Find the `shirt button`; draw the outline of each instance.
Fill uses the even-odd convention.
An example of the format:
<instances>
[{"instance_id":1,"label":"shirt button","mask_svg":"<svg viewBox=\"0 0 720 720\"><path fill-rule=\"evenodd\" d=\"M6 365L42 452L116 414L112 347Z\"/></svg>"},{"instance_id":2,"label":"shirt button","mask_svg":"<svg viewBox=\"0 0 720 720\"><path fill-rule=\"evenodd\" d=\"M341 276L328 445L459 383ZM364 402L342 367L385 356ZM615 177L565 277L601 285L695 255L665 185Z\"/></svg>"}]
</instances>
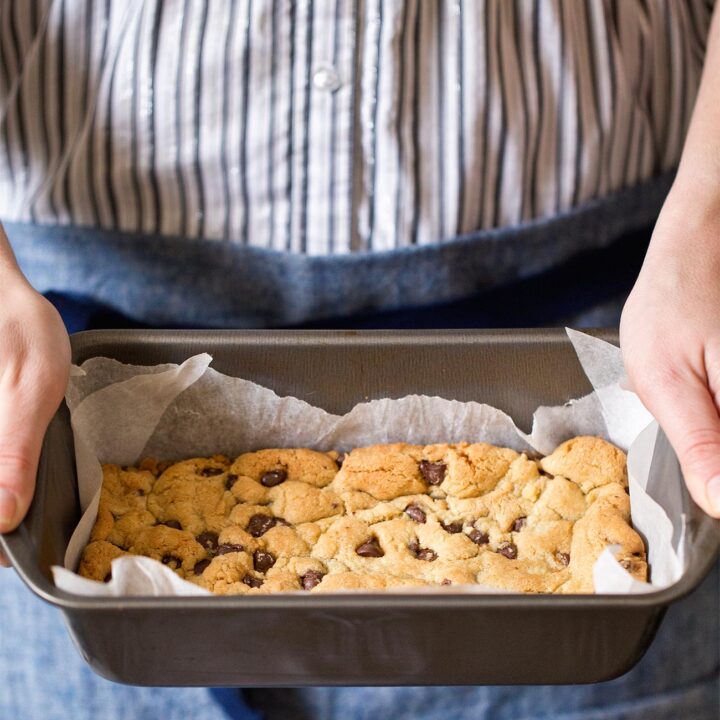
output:
<instances>
[{"instance_id":1,"label":"shirt button","mask_svg":"<svg viewBox=\"0 0 720 720\"><path fill-rule=\"evenodd\" d=\"M339 76L337 72L333 66L329 64L319 64L315 66L313 74L313 84L316 89L331 92L338 90L341 84Z\"/></svg>"}]
</instances>

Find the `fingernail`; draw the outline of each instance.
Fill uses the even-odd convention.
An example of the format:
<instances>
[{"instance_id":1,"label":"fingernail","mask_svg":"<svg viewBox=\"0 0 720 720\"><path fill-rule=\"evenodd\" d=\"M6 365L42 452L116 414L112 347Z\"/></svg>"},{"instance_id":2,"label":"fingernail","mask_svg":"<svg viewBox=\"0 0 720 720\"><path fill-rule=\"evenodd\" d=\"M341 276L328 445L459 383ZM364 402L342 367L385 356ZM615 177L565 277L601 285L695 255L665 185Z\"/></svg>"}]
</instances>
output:
<instances>
[{"instance_id":1,"label":"fingernail","mask_svg":"<svg viewBox=\"0 0 720 720\"><path fill-rule=\"evenodd\" d=\"M709 502L712 509L716 514L720 514L720 476L716 476L708 482L706 490Z\"/></svg>"},{"instance_id":2,"label":"fingernail","mask_svg":"<svg viewBox=\"0 0 720 720\"><path fill-rule=\"evenodd\" d=\"M17 502L15 494L8 490L0 487L0 532L12 526L17 509Z\"/></svg>"}]
</instances>

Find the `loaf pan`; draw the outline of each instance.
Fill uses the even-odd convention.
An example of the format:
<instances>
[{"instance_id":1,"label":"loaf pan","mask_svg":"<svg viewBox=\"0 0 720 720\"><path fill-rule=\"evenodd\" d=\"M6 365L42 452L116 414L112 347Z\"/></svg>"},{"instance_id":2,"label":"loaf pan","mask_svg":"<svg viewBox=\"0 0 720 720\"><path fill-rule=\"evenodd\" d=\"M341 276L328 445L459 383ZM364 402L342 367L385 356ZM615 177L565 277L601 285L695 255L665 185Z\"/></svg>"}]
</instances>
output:
<instances>
[{"instance_id":1,"label":"loaf pan","mask_svg":"<svg viewBox=\"0 0 720 720\"><path fill-rule=\"evenodd\" d=\"M58 591L51 581L50 566L62 563L67 543L80 515L68 410L63 406L53 420L45 438L34 503L20 528L0 541L22 579L39 596L61 610L77 648L95 671L110 680L137 685L187 686L411 685L584 683L609 679L630 670L648 648L668 606L695 589L708 571L718 551L719 525L687 500L691 516L687 550L688 568L678 584L647 595L536 596L510 594L476 595L327 595L160 598L87 598ZM96 355L136 364L177 363L198 352L211 352L216 370L260 383L283 395L293 395L340 415L362 400L420 393L464 401L480 400L505 410L527 431L536 406L560 404L591 391L564 330L524 331L321 332L315 331L91 331L72 336L73 361L78 364ZM601 338L617 343L616 333L597 332Z\"/></svg>"}]
</instances>

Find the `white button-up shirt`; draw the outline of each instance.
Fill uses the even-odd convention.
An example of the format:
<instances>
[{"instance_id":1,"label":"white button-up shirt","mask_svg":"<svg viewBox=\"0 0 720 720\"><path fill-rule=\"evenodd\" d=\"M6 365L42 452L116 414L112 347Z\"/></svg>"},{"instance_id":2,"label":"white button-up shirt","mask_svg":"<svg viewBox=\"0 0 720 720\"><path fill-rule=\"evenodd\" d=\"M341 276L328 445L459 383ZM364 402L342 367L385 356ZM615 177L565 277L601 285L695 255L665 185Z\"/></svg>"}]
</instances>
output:
<instances>
[{"instance_id":1,"label":"white button-up shirt","mask_svg":"<svg viewBox=\"0 0 720 720\"><path fill-rule=\"evenodd\" d=\"M35 0L7 0L0 5L0 217L11 220L84 225L149 234L203 238L316 255L387 250L442 241L477 229L508 226L559 213L640 182L677 164L701 72L712 5L704 0L625 2L600 0Z\"/></svg>"}]
</instances>

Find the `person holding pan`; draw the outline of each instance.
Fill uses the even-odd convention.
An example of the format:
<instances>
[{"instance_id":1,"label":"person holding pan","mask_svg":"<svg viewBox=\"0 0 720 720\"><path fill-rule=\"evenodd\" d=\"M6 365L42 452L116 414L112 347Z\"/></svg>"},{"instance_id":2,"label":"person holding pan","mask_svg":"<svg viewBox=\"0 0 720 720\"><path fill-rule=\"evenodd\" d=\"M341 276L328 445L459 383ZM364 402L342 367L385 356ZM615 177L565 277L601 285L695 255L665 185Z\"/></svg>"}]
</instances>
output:
<instances>
[{"instance_id":1,"label":"person holding pan","mask_svg":"<svg viewBox=\"0 0 720 720\"><path fill-rule=\"evenodd\" d=\"M29 507L43 432L64 395L70 358L67 330L113 325L191 327L513 327L533 325L619 326L629 383L662 425L679 456L690 494L706 513L720 518L720 15L707 0L624 2L613 0L362 0L150 0L145 3L83 0L9 0L0 6L0 296L0 533L14 530ZM695 594L672 609L648 655L627 676L600 685L552 688L319 688L212 693L200 689L154 690L116 687L91 675L71 649L57 618L6 572L0 579L0 717L65 717L470 718L717 718L718 709L718 567Z\"/></svg>"}]
</instances>

